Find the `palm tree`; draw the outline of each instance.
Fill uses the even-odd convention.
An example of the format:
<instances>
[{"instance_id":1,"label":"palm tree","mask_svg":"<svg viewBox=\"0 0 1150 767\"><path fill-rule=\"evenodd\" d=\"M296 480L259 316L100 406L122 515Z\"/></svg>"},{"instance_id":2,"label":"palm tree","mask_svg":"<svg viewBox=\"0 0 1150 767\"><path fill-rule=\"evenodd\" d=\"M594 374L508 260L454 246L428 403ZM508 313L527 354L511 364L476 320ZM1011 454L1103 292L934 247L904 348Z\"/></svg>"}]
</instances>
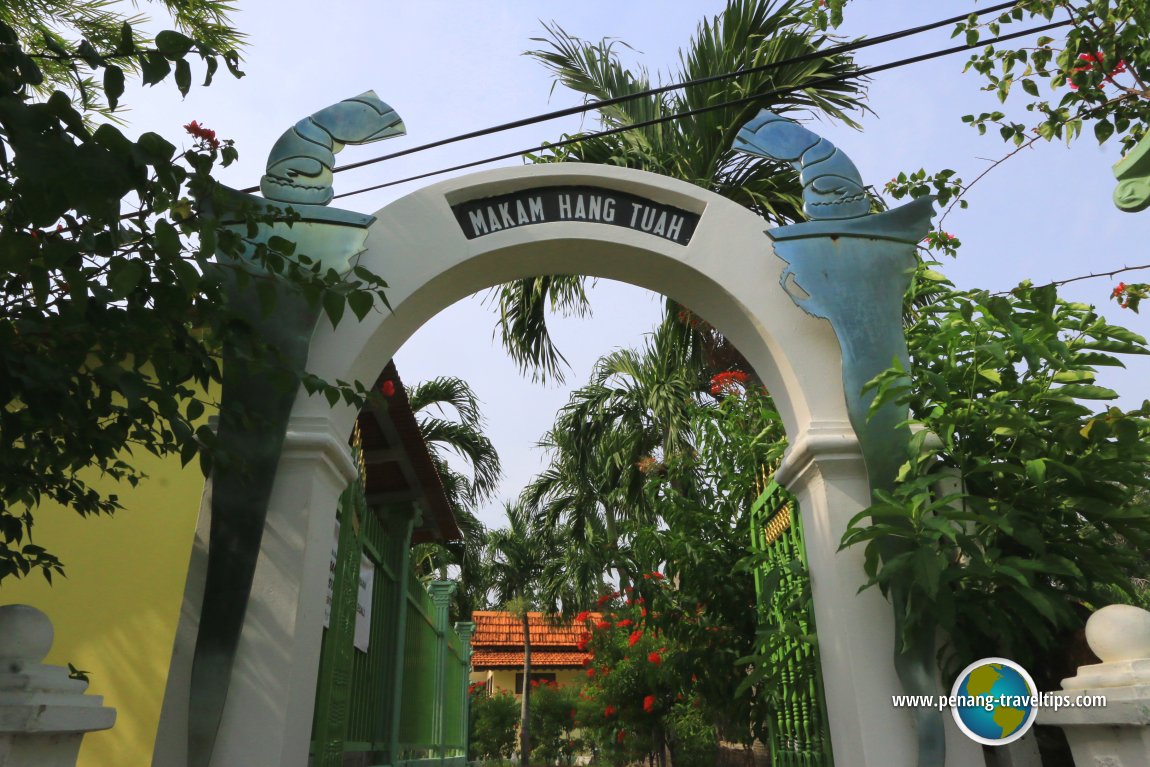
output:
<instances>
[{"instance_id":1,"label":"palm tree","mask_svg":"<svg viewBox=\"0 0 1150 767\"><path fill-rule=\"evenodd\" d=\"M796 174L788 165L733 151L732 144L738 129L764 107L780 114L796 113L830 117L857 128L848 113L862 109L863 88L857 80L844 80L781 93L777 90L850 74L856 68L850 55L838 54L777 67L669 93L642 96L598 110L600 128L612 129L701 108L729 104L697 115L558 147L530 159L537 162L585 161L646 170L694 183L743 204L777 225L801 220L801 188ZM819 51L829 40L802 19L802 0L730 0L722 14L700 24L670 78L680 82L748 69ZM539 378L562 380L562 357L547 334L546 311L586 313L585 277L570 275L531 277L499 288L500 329L504 346L521 366ZM632 71L620 62L618 41L605 39L595 44L570 35L555 23L545 26L548 36L535 39L545 47L527 52L553 72L558 82L594 101L644 92L651 85L645 68ZM676 316L681 308L670 304L668 316ZM728 103L751 97L746 103Z\"/></svg>"},{"instance_id":2,"label":"palm tree","mask_svg":"<svg viewBox=\"0 0 1150 767\"><path fill-rule=\"evenodd\" d=\"M520 616L524 640L523 686L521 702L520 759L522 767L527 767L530 751L530 713L531 641L529 611L539 598L545 561L554 547L547 526L538 524L527 506L521 503L509 503L504 505L508 526L491 532L488 537L489 569L492 586L499 601L505 604Z\"/></svg>"},{"instance_id":3,"label":"palm tree","mask_svg":"<svg viewBox=\"0 0 1150 767\"><path fill-rule=\"evenodd\" d=\"M597 362L590 383L575 391L541 444L552 454L548 467L528 486L523 498L538 509L547 524L568 528L567 551L579 551L578 557L616 570L621 587L634 580L636 568L627 550L628 531L658 522L643 488L648 474L658 471L668 461L692 455L691 414L702 386L698 368L690 362L690 345L680 341L685 329L675 321L666 321L650 336L642 350L623 349L604 356Z\"/></svg>"},{"instance_id":4,"label":"palm tree","mask_svg":"<svg viewBox=\"0 0 1150 767\"><path fill-rule=\"evenodd\" d=\"M487 588L481 552L486 541L487 531L474 514L474 508L493 497L502 473L499 456L490 440L483 432L484 423L478 398L466 382L456 377L438 377L412 386L407 393L411 409L416 414L421 433L428 447L464 539L461 547L426 544L417 547L414 558L425 572L439 571L442 578L450 564L460 566L460 588L455 594L460 615L467 615L474 609L485 604ZM448 453L454 453L464 459L470 470L470 476L454 469L447 459ZM456 418L446 417L453 411Z\"/></svg>"}]
</instances>

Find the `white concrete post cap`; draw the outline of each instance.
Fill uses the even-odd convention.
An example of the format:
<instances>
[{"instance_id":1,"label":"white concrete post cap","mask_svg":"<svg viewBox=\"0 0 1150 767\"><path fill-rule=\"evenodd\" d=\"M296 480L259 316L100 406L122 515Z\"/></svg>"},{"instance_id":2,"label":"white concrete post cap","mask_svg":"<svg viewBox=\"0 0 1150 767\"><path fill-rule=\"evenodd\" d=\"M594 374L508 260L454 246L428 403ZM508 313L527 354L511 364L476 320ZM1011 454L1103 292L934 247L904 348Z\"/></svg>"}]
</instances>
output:
<instances>
[{"instance_id":1,"label":"white concrete post cap","mask_svg":"<svg viewBox=\"0 0 1150 767\"><path fill-rule=\"evenodd\" d=\"M1105 663L1136 660L1150 658L1150 612L1138 607L1128 605L1117 604L1104 607L1094 613L1087 621L1085 631L1087 642L1094 653Z\"/></svg>"},{"instance_id":2,"label":"white concrete post cap","mask_svg":"<svg viewBox=\"0 0 1150 767\"><path fill-rule=\"evenodd\" d=\"M47 615L35 607L21 604L0 605L0 661L15 660L40 664L50 651L54 638L53 625Z\"/></svg>"}]
</instances>

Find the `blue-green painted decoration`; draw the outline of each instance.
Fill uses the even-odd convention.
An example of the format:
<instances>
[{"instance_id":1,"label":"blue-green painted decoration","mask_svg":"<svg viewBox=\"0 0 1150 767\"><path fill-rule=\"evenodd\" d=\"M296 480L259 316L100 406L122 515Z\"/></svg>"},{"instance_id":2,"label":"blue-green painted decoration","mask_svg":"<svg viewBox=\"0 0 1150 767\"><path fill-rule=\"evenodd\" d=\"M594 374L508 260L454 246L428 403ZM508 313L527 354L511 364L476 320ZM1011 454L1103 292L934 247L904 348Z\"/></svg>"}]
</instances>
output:
<instances>
[{"instance_id":1,"label":"blue-green painted decoration","mask_svg":"<svg viewBox=\"0 0 1150 767\"><path fill-rule=\"evenodd\" d=\"M251 255L245 266L254 279L235 279L235 269L226 269L228 307L265 342L279 363L245 359L224 349L224 367L218 437L241 460L215 467L212 473L211 525L206 578L191 678L188 753L188 767L208 767L218 733L265 526L270 497L298 385L285 382L284 370L303 371L311 339L320 311L281 278L263 273ZM263 224L252 238L240 216L232 214L237 232L247 238L248 254L275 234L295 242L297 251L342 274L361 250L374 216L323 207L332 199L331 172L335 154L346 144L361 144L402 134L404 127L395 112L369 92L319 111L298 123L274 145L263 185L267 200L227 190L225 206L235 211L248 207L277 214L290 207L298 217L289 228L286 222ZM263 313L256 284L272 284L276 298L272 312ZM229 210L216 212L226 224Z\"/></svg>"},{"instance_id":2,"label":"blue-green painted decoration","mask_svg":"<svg viewBox=\"0 0 1150 767\"><path fill-rule=\"evenodd\" d=\"M922 198L896 209L873 215L859 172L847 156L827 141L792 121L764 110L740 130L733 146L738 150L790 163L801 174L805 212L811 220L766 231L778 256L788 264L782 275L782 285L797 306L813 316L830 320L842 350L844 392L851 424L858 437L872 492L890 488L905 457L909 436L905 412L897 407L884 407L867 417L875 394L861 392L865 384L896 361L909 371L908 352L901 322L902 303L915 266L915 247L929 231L933 200ZM895 648L895 666L906 693L928 695L937 693L934 669L934 636L923 636L906 648ZM944 727L940 713L920 708L915 713L920 767L945 763ZM901 637L907 597L899 589L890 590L896 617L896 635Z\"/></svg>"},{"instance_id":3,"label":"blue-green painted decoration","mask_svg":"<svg viewBox=\"0 0 1150 767\"><path fill-rule=\"evenodd\" d=\"M1119 182L1114 191L1113 198L1117 208L1127 212L1141 212L1150 206L1150 135L1144 137L1133 149L1114 166L1114 173Z\"/></svg>"}]
</instances>

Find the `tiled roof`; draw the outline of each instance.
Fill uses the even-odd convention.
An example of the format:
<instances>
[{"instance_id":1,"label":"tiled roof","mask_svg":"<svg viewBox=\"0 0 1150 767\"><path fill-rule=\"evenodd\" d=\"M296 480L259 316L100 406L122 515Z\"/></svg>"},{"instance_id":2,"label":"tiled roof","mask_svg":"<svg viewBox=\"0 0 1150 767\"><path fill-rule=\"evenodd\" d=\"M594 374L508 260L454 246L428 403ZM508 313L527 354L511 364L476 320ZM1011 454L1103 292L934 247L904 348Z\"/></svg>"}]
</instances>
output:
<instances>
[{"instance_id":1,"label":"tiled roof","mask_svg":"<svg viewBox=\"0 0 1150 767\"><path fill-rule=\"evenodd\" d=\"M478 670L493 668L522 668L524 659L523 649L518 651L488 650L474 650L471 659L473 669ZM564 668L583 667L585 659L589 657L587 653L579 651L538 651L532 650L532 668L536 670L547 668Z\"/></svg>"},{"instance_id":2,"label":"tiled roof","mask_svg":"<svg viewBox=\"0 0 1150 767\"><path fill-rule=\"evenodd\" d=\"M521 619L512 613L499 611L481 611L471 614L475 627L471 644L474 651L485 649L498 649L513 650L519 647L520 663L522 654L523 636ZM533 612L528 613L532 647L551 648L572 652L577 651L577 644L586 630L585 625L572 622L557 626L546 621L543 613ZM597 619L599 614L593 614L592 618Z\"/></svg>"}]
</instances>

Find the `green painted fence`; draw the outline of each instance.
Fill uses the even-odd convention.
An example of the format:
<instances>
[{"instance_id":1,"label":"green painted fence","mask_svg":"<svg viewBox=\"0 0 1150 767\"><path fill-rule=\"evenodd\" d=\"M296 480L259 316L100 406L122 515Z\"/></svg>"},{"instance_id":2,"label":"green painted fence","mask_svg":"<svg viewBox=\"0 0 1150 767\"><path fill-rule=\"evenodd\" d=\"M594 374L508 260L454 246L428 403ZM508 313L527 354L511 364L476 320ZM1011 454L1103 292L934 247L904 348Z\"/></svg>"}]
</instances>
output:
<instances>
[{"instance_id":1,"label":"green painted fence","mask_svg":"<svg viewBox=\"0 0 1150 767\"><path fill-rule=\"evenodd\" d=\"M766 643L761 650L773 667L769 676L775 688L771 692L774 701L769 746L772 767L833 767L833 762L817 643L796 638L816 636L801 519L795 499L773 481L764 482L765 486L752 507L752 549L762 555L755 577L760 623L768 632Z\"/></svg>"},{"instance_id":2,"label":"green painted fence","mask_svg":"<svg viewBox=\"0 0 1150 767\"><path fill-rule=\"evenodd\" d=\"M428 590L411 572L410 539L418 511L412 504L397 504L382 508L367 508L361 482L355 482L340 497L336 553L332 570L330 617L324 634L313 724L311 767L402 767L420 765L464 765L467 747L467 684L470 661L471 623L449 625L448 605L456 584L448 581L434 581ZM360 624L357 648L356 623Z\"/></svg>"}]
</instances>

